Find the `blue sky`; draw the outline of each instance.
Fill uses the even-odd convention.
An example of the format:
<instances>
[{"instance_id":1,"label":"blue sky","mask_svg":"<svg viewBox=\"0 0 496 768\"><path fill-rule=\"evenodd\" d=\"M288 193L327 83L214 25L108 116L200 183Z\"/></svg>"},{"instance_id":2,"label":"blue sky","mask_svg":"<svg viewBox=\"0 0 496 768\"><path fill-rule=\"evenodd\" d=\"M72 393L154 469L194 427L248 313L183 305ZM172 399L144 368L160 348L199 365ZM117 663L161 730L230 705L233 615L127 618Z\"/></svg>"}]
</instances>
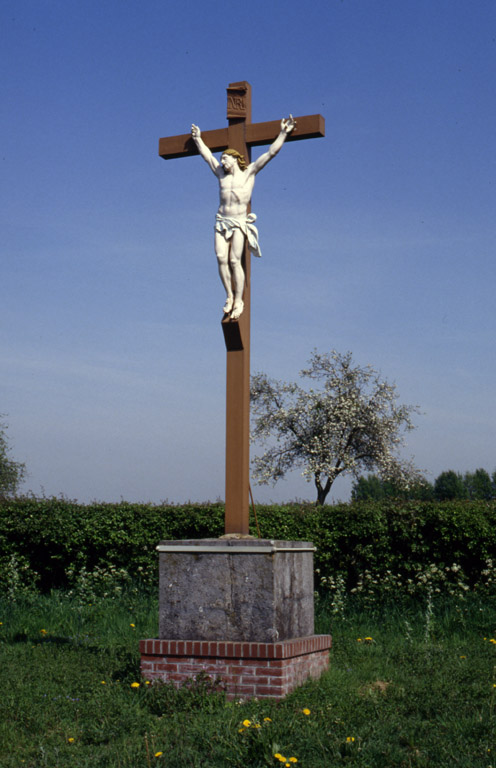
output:
<instances>
[{"instance_id":1,"label":"blue sky","mask_svg":"<svg viewBox=\"0 0 496 768\"><path fill-rule=\"evenodd\" d=\"M257 179L252 206L257 215L263 258L252 265L252 369L280 379L295 379L313 349L352 351L357 364L371 364L396 386L402 402L419 405L422 412L404 450L431 479L444 470L496 469L494 259L496 184L495 140L496 6L493 0L323 0L312 2L135 2L131 0L4 0L0 8L1 175L0 412L5 414L14 457L27 463L29 476L23 490L80 499L161 501L214 500L224 496L225 349L220 324L223 295L212 246L212 229L218 194L215 180L199 156L164 162L157 154L158 137L186 133L193 121L205 130L225 126L227 84L247 79L253 87L253 121L321 112L326 119L326 138L288 144ZM314 489L296 473L274 487L254 487L257 501L314 499ZM350 483L340 478L333 488L333 499L348 499Z\"/></svg>"}]
</instances>

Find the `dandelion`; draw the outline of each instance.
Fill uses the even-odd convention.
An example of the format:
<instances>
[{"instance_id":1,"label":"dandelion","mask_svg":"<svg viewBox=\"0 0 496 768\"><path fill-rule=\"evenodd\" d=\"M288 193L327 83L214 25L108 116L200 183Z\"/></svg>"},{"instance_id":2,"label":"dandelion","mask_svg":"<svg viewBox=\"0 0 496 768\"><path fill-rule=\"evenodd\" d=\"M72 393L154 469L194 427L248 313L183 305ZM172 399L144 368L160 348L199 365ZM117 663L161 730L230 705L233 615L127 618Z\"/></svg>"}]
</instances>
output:
<instances>
[{"instance_id":1,"label":"dandelion","mask_svg":"<svg viewBox=\"0 0 496 768\"><path fill-rule=\"evenodd\" d=\"M249 719L245 719L242 724L245 728L249 728L251 725L251 721Z\"/></svg>"},{"instance_id":2,"label":"dandelion","mask_svg":"<svg viewBox=\"0 0 496 768\"><path fill-rule=\"evenodd\" d=\"M460 657L458 658L462 659L466 659L466 656L464 655L460 655Z\"/></svg>"},{"instance_id":3,"label":"dandelion","mask_svg":"<svg viewBox=\"0 0 496 768\"><path fill-rule=\"evenodd\" d=\"M489 643L496 644L496 639L492 638L488 641L491 642Z\"/></svg>"},{"instance_id":4,"label":"dandelion","mask_svg":"<svg viewBox=\"0 0 496 768\"><path fill-rule=\"evenodd\" d=\"M298 761L296 757L292 756L293 757L290 757L288 762L291 763L297 763Z\"/></svg>"},{"instance_id":5,"label":"dandelion","mask_svg":"<svg viewBox=\"0 0 496 768\"><path fill-rule=\"evenodd\" d=\"M134 623L130 623L130 627L134 629L135 628L135 624Z\"/></svg>"},{"instance_id":6,"label":"dandelion","mask_svg":"<svg viewBox=\"0 0 496 768\"><path fill-rule=\"evenodd\" d=\"M371 637L365 637L364 640L366 643L371 643L373 642L373 638Z\"/></svg>"},{"instance_id":7,"label":"dandelion","mask_svg":"<svg viewBox=\"0 0 496 768\"><path fill-rule=\"evenodd\" d=\"M355 741L355 737L351 737L349 735L346 739L347 743L351 743Z\"/></svg>"},{"instance_id":8,"label":"dandelion","mask_svg":"<svg viewBox=\"0 0 496 768\"><path fill-rule=\"evenodd\" d=\"M74 737L70 737L67 739L68 743L72 743L76 740L75 739Z\"/></svg>"},{"instance_id":9,"label":"dandelion","mask_svg":"<svg viewBox=\"0 0 496 768\"><path fill-rule=\"evenodd\" d=\"M309 716L311 713L310 709L306 708L304 708L303 707L302 712L304 715Z\"/></svg>"},{"instance_id":10,"label":"dandelion","mask_svg":"<svg viewBox=\"0 0 496 768\"><path fill-rule=\"evenodd\" d=\"M279 753L275 753L274 756L277 759L281 762L287 763L286 762L286 757Z\"/></svg>"},{"instance_id":11,"label":"dandelion","mask_svg":"<svg viewBox=\"0 0 496 768\"><path fill-rule=\"evenodd\" d=\"M140 683L138 682L133 682L132 684L131 682L131 687L134 688L138 688L140 687Z\"/></svg>"},{"instance_id":12,"label":"dandelion","mask_svg":"<svg viewBox=\"0 0 496 768\"><path fill-rule=\"evenodd\" d=\"M145 681L145 685L151 685L151 681L147 680Z\"/></svg>"},{"instance_id":13,"label":"dandelion","mask_svg":"<svg viewBox=\"0 0 496 768\"><path fill-rule=\"evenodd\" d=\"M161 757L163 754L163 752L161 751L159 751L155 753L154 757L157 758Z\"/></svg>"},{"instance_id":14,"label":"dandelion","mask_svg":"<svg viewBox=\"0 0 496 768\"><path fill-rule=\"evenodd\" d=\"M362 638L357 638L357 642L360 643L362 642Z\"/></svg>"},{"instance_id":15,"label":"dandelion","mask_svg":"<svg viewBox=\"0 0 496 768\"><path fill-rule=\"evenodd\" d=\"M264 722L272 722L272 721L270 717L265 717L264 720Z\"/></svg>"},{"instance_id":16,"label":"dandelion","mask_svg":"<svg viewBox=\"0 0 496 768\"><path fill-rule=\"evenodd\" d=\"M47 630L45 629L41 629L40 632L42 635L46 635L47 634Z\"/></svg>"}]
</instances>

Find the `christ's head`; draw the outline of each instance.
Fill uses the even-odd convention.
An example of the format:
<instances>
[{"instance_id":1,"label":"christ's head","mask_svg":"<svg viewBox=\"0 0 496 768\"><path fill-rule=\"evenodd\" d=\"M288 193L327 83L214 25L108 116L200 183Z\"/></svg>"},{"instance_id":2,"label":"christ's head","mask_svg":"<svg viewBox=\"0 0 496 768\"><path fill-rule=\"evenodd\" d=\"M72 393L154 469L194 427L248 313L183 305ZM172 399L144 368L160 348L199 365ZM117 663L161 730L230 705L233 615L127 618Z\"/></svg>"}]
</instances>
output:
<instances>
[{"instance_id":1,"label":"christ's head","mask_svg":"<svg viewBox=\"0 0 496 768\"><path fill-rule=\"evenodd\" d=\"M232 157L237 161L239 169L243 171L247 169L247 163L243 155L236 150L232 149L227 149L222 153L221 164L224 156Z\"/></svg>"}]
</instances>

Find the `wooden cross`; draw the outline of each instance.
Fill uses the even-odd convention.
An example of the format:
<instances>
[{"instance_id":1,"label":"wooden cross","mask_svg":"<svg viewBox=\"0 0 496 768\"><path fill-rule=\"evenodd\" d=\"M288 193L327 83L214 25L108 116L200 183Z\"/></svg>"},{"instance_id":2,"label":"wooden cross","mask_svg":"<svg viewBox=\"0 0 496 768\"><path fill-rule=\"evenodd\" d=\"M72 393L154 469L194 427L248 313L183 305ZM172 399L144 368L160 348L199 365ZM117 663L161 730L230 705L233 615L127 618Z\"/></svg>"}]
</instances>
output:
<instances>
[{"instance_id":1,"label":"wooden cross","mask_svg":"<svg viewBox=\"0 0 496 768\"><path fill-rule=\"evenodd\" d=\"M249 437L250 371L250 253L246 244L243 265L245 275L244 300L244 310L239 320L234 321L225 315L222 324L227 352L226 415L226 480L225 503L225 533L249 534ZM230 84L227 89L227 111L228 127L201 132L202 139L212 152L221 152L228 148L235 149L251 162L251 147L270 144L276 139L280 130L280 120L261 123L251 123L251 85L244 81ZM166 160L199 154L190 134L176 136L159 139L159 155ZM296 118L296 127L287 137L286 142L325 136L324 118L318 114Z\"/></svg>"}]
</instances>

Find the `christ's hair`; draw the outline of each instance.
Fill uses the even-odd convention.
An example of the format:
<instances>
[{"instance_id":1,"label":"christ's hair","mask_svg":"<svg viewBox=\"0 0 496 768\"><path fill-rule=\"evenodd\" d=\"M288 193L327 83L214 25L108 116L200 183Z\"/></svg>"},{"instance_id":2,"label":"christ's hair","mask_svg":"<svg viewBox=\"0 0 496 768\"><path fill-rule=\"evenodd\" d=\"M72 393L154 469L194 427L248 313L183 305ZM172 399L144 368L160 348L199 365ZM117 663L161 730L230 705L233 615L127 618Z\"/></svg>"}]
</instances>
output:
<instances>
[{"instance_id":1,"label":"christ's hair","mask_svg":"<svg viewBox=\"0 0 496 768\"><path fill-rule=\"evenodd\" d=\"M237 160L239 168L243 171L246 170L248 164L247 163L243 155L238 152L237 150L228 148L221 154L225 154L233 156Z\"/></svg>"}]
</instances>

